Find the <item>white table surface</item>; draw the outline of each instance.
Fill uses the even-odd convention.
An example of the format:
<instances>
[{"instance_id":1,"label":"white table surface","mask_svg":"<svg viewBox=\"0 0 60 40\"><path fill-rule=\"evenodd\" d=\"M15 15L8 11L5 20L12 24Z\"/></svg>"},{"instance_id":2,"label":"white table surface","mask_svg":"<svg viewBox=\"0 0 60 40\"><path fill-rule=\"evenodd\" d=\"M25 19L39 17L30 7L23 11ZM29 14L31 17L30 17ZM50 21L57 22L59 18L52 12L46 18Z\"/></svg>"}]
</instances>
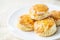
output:
<instances>
[{"instance_id":1,"label":"white table surface","mask_svg":"<svg viewBox=\"0 0 60 40\"><path fill-rule=\"evenodd\" d=\"M7 21L7 19L10 14L11 13L12 13L23 6L31 4L40 2L45 3L50 3L55 5L60 6L60 0L0 0L0 40L25 40L20 38L19 38L15 36L11 33L9 32L7 27L8 27L6 23ZM59 40L60 40L60 39L56 39Z\"/></svg>"}]
</instances>

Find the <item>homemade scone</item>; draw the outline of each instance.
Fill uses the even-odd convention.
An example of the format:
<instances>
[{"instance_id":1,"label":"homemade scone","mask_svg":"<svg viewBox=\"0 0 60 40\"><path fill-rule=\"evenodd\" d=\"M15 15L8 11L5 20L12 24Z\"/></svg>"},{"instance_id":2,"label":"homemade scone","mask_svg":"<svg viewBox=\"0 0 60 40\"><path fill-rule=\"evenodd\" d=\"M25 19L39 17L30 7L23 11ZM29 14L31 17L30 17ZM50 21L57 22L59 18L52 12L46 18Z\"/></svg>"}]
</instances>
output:
<instances>
[{"instance_id":1,"label":"homemade scone","mask_svg":"<svg viewBox=\"0 0 60 40\"><path fill-rule=\"evenodd\" d=\"M33 31L34 27L33 29L34 25L34 20L31 19L29 15L22 15L20 18L18 25L18 28L24 31Z\"/></svg>"},{"instance_id":2,"label":"homemade scone","mask_svg":"<svg viewBox=\"0 0 60 40\"><path fill-rule=\"evenodd\" d=\"M48 18L38 21L37 20L34 24L34 32L40 36L50 36L54 34L57 30L55 22L53 18Z\"/></svg>"},{"instance_id":3,"label":"homemade scone","mask_svg":"<svg viewBox=\"0 0 60 40\"><path fill-rule=\"evenodd\" d=\"M53 10L52 12L51 10L51 16L54 18L57 25L58 27L60 24L60 11Z\"/></svg>"},{"instance_id":4,"label":"homemade scone","mask_svg":"<svg viewBox=\"0 0 60 40\"><path fill-rule=\"evenodd\" d=\"M29 11L31 18L35 20L40 20L45 18L49 16L50 15L48 11L49 8L44 4L37 4L33 6L32 6Z\"/></svg>"}]
</instances>

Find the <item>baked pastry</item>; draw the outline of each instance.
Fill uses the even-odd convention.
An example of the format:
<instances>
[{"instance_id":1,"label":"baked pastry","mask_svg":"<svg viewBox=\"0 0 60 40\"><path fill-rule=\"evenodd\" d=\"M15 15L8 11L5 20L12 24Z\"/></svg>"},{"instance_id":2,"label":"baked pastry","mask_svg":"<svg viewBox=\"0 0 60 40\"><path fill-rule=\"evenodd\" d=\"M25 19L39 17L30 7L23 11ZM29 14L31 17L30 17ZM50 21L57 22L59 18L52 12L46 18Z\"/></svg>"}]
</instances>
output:
<instances>
[{"instance_id":1,"label":"baked pastry","mask_svg":"<svg viewBox=\"0 0 60 40\"><path fill-rule=\"evenodd\" d=\"M34 20L31 19L29 15L22 15L20 18L18 25L18 28L24 31L31 31L35 28L32 27L34 27L33 23L34 25Z\"/></svg>"},{"instance_id":2,"label":"baked pastry","mask_svg":"<svg viewBox=\"0 0 60 40\"><path fill-rule=\"evenodd\" d=\"M58 27L60 24L60 11L53 10L52 12L51 10L51 17L53 17L54 18L57 25Z\"/></svg>"},{"instance_id":3,"label":"baked pastry","mask_svg":"<svg viewBox=\"0 0 60 40\"><path fill-rule=\"evenodd\" d=\"M57 30L55 22L53 18L48 18L38 21L37 20L34 24L34 32L40 36L49 36L53 35L56 31Z\"/></svg>"},{"instance_id":4,"label":"baked pastry","mask_svg":"<svg viewBox=\"0 0 60 40\"><path fill-rule=\"evenodd\" d=\"M37 4L33 6L32 6L29 11L31 18L35 20L40 20L45 18L49 16L50 15L48 11L49 8L45 5L43 4Z\"/></svg>"}]
</instances>

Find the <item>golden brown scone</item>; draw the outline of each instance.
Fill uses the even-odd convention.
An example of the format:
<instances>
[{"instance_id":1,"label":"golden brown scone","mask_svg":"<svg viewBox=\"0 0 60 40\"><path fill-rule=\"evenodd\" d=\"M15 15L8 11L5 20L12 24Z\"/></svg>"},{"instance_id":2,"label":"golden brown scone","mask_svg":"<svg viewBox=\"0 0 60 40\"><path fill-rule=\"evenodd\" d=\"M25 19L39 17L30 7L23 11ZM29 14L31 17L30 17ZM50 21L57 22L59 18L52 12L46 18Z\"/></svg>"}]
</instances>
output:
<instances>
[{"instance_id":1,"label":"golden brown scone","mask_svg":"<svg viewBox=\"0 0 60 40\"><path fill-rule=\"evenodd\" d=\"M34 24L34 32L40 36L49 36L53 35L56 31L57 30L55 22L53 18L48 18L38 21L37 20Z\"/></svg>"},{"instance_id":2,"label":"golden brown scone","mask_svg":"<svg viewBox=\"0 0 60 40\"><path fill-rule=\"evenodd\" d=\"M40 12L44 12L48 11L48 7L44 4L37 4L32 7L33 9L34 10Z\"/></svg>"},{"instance_id":3,"label":"golden brown scone","mask_svg":"<svg viewBox=\"0 0 60 40\"><path fill-rule=\"evenodd\" d=\"M55 20L58 27L60 24L60 11L53 10L52 12L51 10L51 15Z\"/></svg>"},{"instance_id":4,"label":"golden brown scone","mask_svg":"<svg viewBox=\"0 0 60 40\"><path fill-rule=\"evenodd\" d=\"M37 4L33 6L31 6L33 7L29 9L31 10L29 10L31 18L35 20L40 20L45 18L49 16L50 15L48 11L48 7L46 5L42 4Z\"/></svg>"},{"instance_id":5,"label":"golden brown scone","mask_svg":"<svg viewBox=\"0 0 60 40\"><path fill-rule=\"evenodd\" d=\"M31 19L29 15L22 15L20 18L18 25L18 28L24 31L32 31L34 28L33 29L34 25L34 20Z\"/></svg>"}]
</instances>

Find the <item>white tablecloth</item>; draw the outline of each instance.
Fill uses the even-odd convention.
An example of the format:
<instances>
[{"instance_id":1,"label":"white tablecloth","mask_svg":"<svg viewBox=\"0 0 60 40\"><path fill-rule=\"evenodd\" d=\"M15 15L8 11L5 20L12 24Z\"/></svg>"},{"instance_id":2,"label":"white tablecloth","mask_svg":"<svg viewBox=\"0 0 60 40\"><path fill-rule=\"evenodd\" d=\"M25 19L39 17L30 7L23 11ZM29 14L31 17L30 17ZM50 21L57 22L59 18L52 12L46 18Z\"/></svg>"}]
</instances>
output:
<instances>
[{"instance_id":1,"label":"white tablecloth","mask_svg":"<svg viewBox=\"0 0 60 40\"><path fill-rule=\"evenodd\" d=\"M12 13L17 10L17 9L22 7L23 6L31 4L40 2L45 3L50 3L55 5L60 6L60 0L0 0L0 40L24 40L15 36L11 33L9 32L7 26L8 28L7 23L7 19L10 14L11 13ZM59 38L58 40L60 40Z\"/></svg>"}]
</instances>

